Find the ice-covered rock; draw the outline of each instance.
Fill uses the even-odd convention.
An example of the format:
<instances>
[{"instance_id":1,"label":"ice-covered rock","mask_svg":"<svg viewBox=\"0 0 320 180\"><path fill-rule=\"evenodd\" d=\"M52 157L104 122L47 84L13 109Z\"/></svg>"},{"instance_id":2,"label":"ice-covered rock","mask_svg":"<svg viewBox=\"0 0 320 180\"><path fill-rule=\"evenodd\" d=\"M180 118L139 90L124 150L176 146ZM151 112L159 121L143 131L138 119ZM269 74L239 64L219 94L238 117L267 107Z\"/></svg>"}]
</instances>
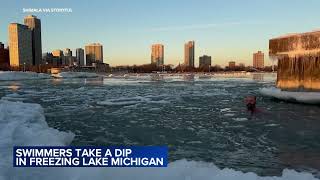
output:
<instances>
[{"instance_id":1,"label":"ice-covered rock","mask_svg":"<svg viewBox=\"0 0 320 180\"><path fill-rule=\"evenodd\" d=\"M260 92L262 95L278 99L292 102L296 102L310 104L320 104L320 92L300 92L284 91L280 89L272 87L270 88L264 88L260 89Z\"/></svg>"}]
</instances>

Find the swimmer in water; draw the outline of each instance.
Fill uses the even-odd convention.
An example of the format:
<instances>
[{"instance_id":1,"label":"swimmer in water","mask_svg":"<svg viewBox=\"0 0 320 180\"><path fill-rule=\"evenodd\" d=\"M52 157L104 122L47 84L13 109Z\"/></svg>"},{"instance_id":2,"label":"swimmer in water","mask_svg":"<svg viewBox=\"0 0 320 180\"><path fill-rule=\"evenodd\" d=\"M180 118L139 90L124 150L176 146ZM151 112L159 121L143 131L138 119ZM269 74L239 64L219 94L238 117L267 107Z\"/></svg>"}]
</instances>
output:
<instances>
[{"instance_id":1,"label":"swimmer in water","mask_svg":"<svg viewBox=\"0 0 320 180\"><path fill-rule=\"evenodd\" d=\"M250 96L246 97L245 101L247 109L247 111L251 112L251 116L252 115L256 112L256 96Z\"/></svg>"}]
</instances>

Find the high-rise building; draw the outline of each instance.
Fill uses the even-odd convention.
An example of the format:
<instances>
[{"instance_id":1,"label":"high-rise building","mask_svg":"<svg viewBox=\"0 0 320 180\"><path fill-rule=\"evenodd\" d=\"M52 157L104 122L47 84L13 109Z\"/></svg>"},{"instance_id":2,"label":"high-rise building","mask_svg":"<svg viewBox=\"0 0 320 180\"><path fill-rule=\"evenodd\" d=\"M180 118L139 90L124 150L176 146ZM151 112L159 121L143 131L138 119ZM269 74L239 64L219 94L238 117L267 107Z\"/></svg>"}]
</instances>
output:
<instances>
[{"instance_id":1,"label":"high-rise building","mask_svg":"<svg viewBox=\"0 0 320 180\"><path fill-rule=\"evenodd\" d=\"M184 46L184 65L190 67L194 67L194 63L195 51L194 47L195 43L194 41L191 41L187 42Z\"/></svg>"},{"instance_id":2,"label":"high-rise building","mask_svg":"<svg viewBox=\"0 0 320 180\"><path fill-rule=\"evenodd\" d=\"M200 56L199 59L199 67L207 67L211 66L211 56L203 55L204 56Z\"/></svg>"},{"instance_id":3,"label":"high-rise building","mask_svg":"<svg viewBox=\"0 0 320 180\"><path fill-rule=\"evenodd\" d=\"M52 55L56 57L61 57L59 58L63 57L63 51L58 49L59 50L56 50L52 51Z\"/></svg>"},{"instance_id":4,"label":"high-rise building","mask_svg":"<svg viewBox=\"0 0 320 180\"><path fill-rule=\"evenodd\" d=\"M44 53L42 57L42 59L44 63L44 64L54 66L52 67L56 67L60 66L60 62L59 64L60 61L59 57L55 56L53 56L53 53L49 52L45 53Z\"/></svg>"},{"instance_id":5,"label":"high-rise building","mask_svg":"<svg viewBox=\"0 0 320 180\"><path fill-rule=\"evenodd\" d=\"M236 62L234 61L230 61L229 63L229 67L228 65L229 69L235 69L236 65Z\"/></svg>"},{"instance_id":6,"label":"high-rise building","mask_svg":"<svg viewBox=\"0 0 320 180\"><path fill-rule=\"evenodd\" d=\"M41 21L35 16L31 15L24 17L24 24L30 28L32 32L32 45L33 61L32 59L33 65L39 65L43 63L42 60L42 49L41 30Z\"/></svg>"},{"instance_id":7,"label":"high-rise building","mask_svg":"<svg viewBox=\"0 0 320 180\"><path fill-rule=\"evenodd\" d=\"M10 64L9 53L9 49L4 47L4 45L1 41L0 43L0 68L3 67L8 67Z\"/></svg>"},{"instance_id":8,"label":"high-rise building","mask_svg":"<svg viewBox=\"0 0 320 180\"><path fill-rule=\"evenodd\" d=\"M86 61L86 65L91 66L92 66L92 63L103 63L103 46L99 43L93 43L85 46Z\"/></svg>"},{"instance_id":9,"label":"high-rise building","mask_svg":"<svg viewBox=\"0 0 320 180\"><path fill-rule=\"evenodd\" d=\"M154 44L153 46L152 44L151 51L151 63L153 64L157 64L155 65L160 66L164 65L164 46L161 44Z\"/></svg>"},{"instance_id":10,"label":"high-rise building","mask_svg":"<svg viewBox=\"0 0 320 180\"><path fill-rule=\"evenodd\" d=\"M264 53L261 52L261 51L257 51L259 52L253 54L253 67L256 68L264 68Z\"/></svg>"},{"instance_id":11,"label":"high-rise building","mask_svg":"<svg viewBox=\"0 0 320 180\"><path fill-rule=\"evenodd\" d=\"M77 48L76 51L76 57L78 65L83 66L85 65L84 58L84 49L80 48Z\"/></svg>"},{"instance_id":12,"label":"high-rise building","mask_svg":"<svg viewBox=\"0 0 320 180\"><path fill-rule=\"evenodd\" d=\"M33 65L32 43L32 31L26 26L21 24L15 23L11 23L8 28L9 34L9 48L10 62L10 66L18 67L24 65L30 66Z\"/></svg>"},{"instance_id":13,"label":"high-rise building","mask_svg":"<svg viewBox=\"0 0 320 180\"><path fill-rule=\"evenodd\" d=\"M55 57L57 62L56 61L57 66L63 65L62 64L62 62L64 59L63 51L58 49L59 50L56 50L52 51L53 58L54 57Z\"/></svg>"},{"instance_id":14,"label":"high-rise building","mask_svg":"<svg viewBox=\"0 0 320 180\"><path fill-rule=\"evenodd\" d=\"M66 48L64 52L64 56L72 56L72 52L71 49L67 48Z\"/></svg>"},{"instance_id":15,"label":"high-rise building","mask_svg":"<svg viewBox=\"0 0 320 180\"><path fill-rule=\"evenodd\" d=\"M64 57L62 63L62 65L69 66L73 65L72 51L68 48L66 48L64 52Z\"/></svg>"}]
</instances>

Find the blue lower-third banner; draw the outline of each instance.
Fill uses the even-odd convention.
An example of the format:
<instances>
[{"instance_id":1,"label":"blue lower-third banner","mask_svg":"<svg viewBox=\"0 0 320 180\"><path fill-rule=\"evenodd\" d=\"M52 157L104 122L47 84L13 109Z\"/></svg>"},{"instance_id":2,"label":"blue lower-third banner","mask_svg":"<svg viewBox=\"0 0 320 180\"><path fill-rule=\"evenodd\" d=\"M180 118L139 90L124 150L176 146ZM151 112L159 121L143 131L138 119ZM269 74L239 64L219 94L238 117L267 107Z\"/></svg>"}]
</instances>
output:
<instances>
[{"instance_id":1,"label":"blue lower-third banner","mask_svg":"<svg viewBox=\"0 0 320 180\"><path fill-rule=\"evenodd\" d=\"M165 146L110 146L101 147L89 146L16 146L13 150L13 166L16 167L167 167L168 161L168 148Z\"/></svg>"}]
</instances>

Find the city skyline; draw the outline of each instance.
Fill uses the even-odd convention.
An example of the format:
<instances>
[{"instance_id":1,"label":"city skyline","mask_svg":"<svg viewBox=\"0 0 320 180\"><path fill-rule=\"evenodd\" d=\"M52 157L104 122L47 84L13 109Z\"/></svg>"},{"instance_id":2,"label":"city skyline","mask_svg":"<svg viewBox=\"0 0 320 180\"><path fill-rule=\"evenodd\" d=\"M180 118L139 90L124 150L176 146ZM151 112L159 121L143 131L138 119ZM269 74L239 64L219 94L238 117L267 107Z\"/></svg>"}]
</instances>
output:
<instances>
[{"instance_id":1,"label":"city skyline","mask_svg":"<svg viewBox=\"0 0 320 180\"><path fill-rule=\"evenodd\" d=\"M31 14L22 12L22 8L61 7L72 8L73 13L31 13L40 19L42 24L42 48L44 53L59 49L69 48L73 50L92 42L100 42L104 47L104 62L108 63L113 66L118 65L148 64L150 60L150 45L160 41L166 48L166 64L176 64L183 63L184 50L182 46L187 40L194 40L197 44L195 51L195 59L204 54L212 56L215 60L213 64L226 66L230 60L235 60L239 63L252 64L252 53L260 50L266 54L265 65L271 65L268 55L268 39L289 32L304 32L320 27L320 23L314 20L320 13L316 9L320 3L314 0L310 0L307 4L303 1L274 1L263 2L247 1L243 3L231 0L225 2L204 0L200 1L188 1L182 5L179 1L170 1L166 0L157 4L151 4L146 1L132 2L127 0L92 3L84 1L69 1L64 3L56 2L44 2L32 0L18 4L16 0L4 4L4 9L0 14L3 20L0 29L0 41L8 44L7 24L14 22L19 22L26 16ZM165 8L163 13L146 16L152 11ZM290 13L297 11L301 8L309 10L298 14ZM119 15L114 9L123 8L123 14ZM262 6L269 11L261 11ZM88 11L93 12L93 8L95 13L82 13ZM286 14L282 11L287 8ZM194 65L199 66L196 60ZM302 21L305 26L300 26ZM158 18L158 21L151 21Z\"/></svg>"}]
</instances>

